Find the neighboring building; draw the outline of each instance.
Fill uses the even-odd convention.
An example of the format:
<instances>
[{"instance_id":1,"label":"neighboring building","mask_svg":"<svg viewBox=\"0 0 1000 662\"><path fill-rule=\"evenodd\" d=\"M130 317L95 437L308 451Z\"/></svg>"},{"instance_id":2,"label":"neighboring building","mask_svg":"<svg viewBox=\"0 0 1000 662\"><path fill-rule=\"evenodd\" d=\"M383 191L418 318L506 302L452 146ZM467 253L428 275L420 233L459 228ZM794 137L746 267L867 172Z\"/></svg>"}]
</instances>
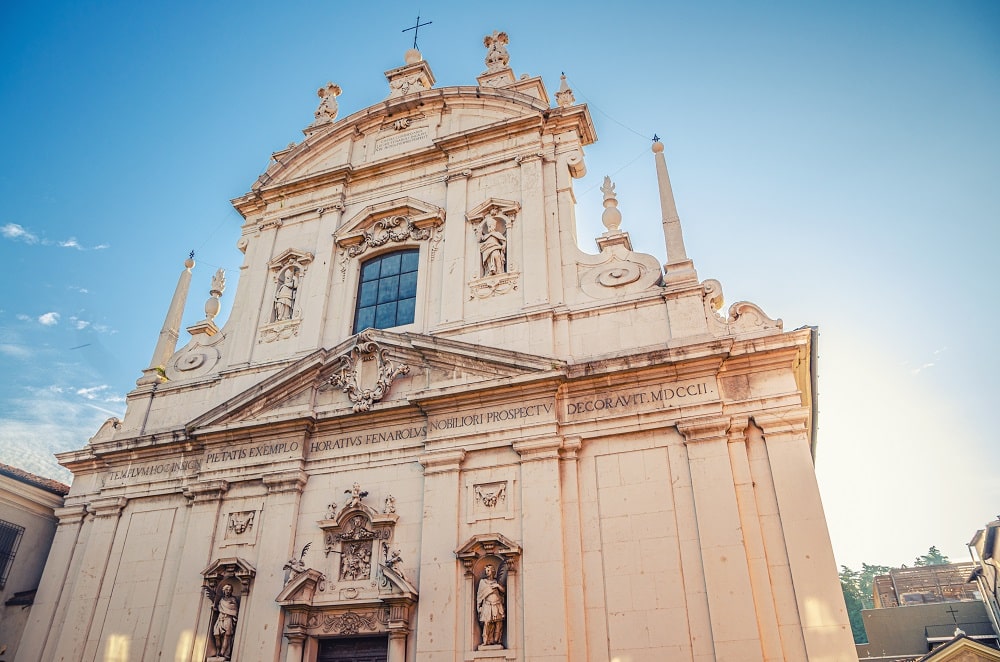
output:
<instances>
[{"instance_id":1,"label":"neighboring building","mask_svg":"<svg viewBox=\"0 0 1000 662\"><path fill-rule=\"evenodd\" d=\"M867 644L858 645L859 659L904 662L921 658L955 637L956 628L968 639L996 649L998 641L976 584L968 582L974 563L965 562L895 569L875 578L873 587L875 608L861 611L868 640Z\"/></svg>"},{"instance_id":2,"label":"neighboring building","mask_svg":"<svg viewBox=\"0 0 1000 662\"><path fill-rule=\"evenodd\" d=\"M1000 635L1000 569L1000 546L998 546L998 533L1000 533L1000 518L987 524L984 530L978 530L968 545L974 561L974 566L968 580L975 583L986 606L994 631Z\"/></svg>"},{"instance_id":3,"label":"neighboring building","mask_svg":"<svg viewBox=\"0 0 1000 662\"><path fill-rule=\"evenodd\" d=\"M69 487L57 481L41 477L5 464L0 464L0 661L13 659L28 617L58 523L56 514L63 504L63 498L69 491Z\"/></svg>"},{"instance_id":4,"label":"neighboring building","mask_svg":"<svg viewBox=\"0 0 1000 662\"><path fill-rule=\"evenodd\" d=\"M976 566L970 562L953 563L891 569L888 574L876 576L873 582L873 599L875 608L893 607L967 600L980 600L980 595L975 584L969 582L970 574Z\"/></svg>"},{"instance_id":5,"label":"neighboring building","mask_svg":"<svg viewBox=\"0 0 1000 662\"><path fill-rule=\"evenodd\" d=\"M737 302L721 316L722 285L699 278L685 248L660 142L653 145L668 264L633 249L608 179L597 255L578 249L573 180L585 174L583 148L597 139L589 112L563 81L552 105L541 78L513 75L504 33L487 36L487 68L474 85L435 88L432 70L415 49L387 75L388 98L338 121L336 85L328 84L303 142L282 151L236 207L245 220L238 247L245 255L230 318L221 330L214 321L225 286L223 273L212 279L206 319L189 327L190 342L175 349L194 260L186 262L151 362L128 399L124 420L110 419L84 449L58 456L74 477L19 660L459 661L850 660L855 654L813 468L815 329L787 330L749 302Z\"/></svg>"}]
</instances>

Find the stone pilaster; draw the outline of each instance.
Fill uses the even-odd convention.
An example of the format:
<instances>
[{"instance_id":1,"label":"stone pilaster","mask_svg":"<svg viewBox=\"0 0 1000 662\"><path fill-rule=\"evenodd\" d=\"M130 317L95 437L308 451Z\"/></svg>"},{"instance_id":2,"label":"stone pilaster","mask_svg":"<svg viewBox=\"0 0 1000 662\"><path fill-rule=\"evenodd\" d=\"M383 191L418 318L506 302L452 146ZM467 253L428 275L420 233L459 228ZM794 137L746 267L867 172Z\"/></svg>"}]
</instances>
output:
<instances>
[{"instance_id":1,"label":"stone pilaster","mask_svg":"<svg viewBox=\"0 0 1000 662\"><path fill-rule=\"evenodd\" d=\"M550 223L545 214L542 159L542 153L531 153L517 158L520 169L521 195L521 215L514 229L516 242L520 247L517 269L523 273L522 289L524 306L542 305L548 301L550 282L555 291L561 291L558 254L552 255L555 244L548 239ZM549 268L551 262L553 269Z\"/></svg>"},{"instance_id":2,"label":"stone pilaster","mask_svg":"<svg viewBox=\"0 0 1000 662\"><path fill-rule=\"evenodd\" d=\"M300 336L303 346L311 348L324 346L323 336L329 332L326 325L332 325L333 329L339 330L345 326L340 316L349 313L344 306L335 306L331 309L331 297L333 290L333 282L339 272L334 263L336 247L334 233L340 224L345 206L341 200L317 210L319 217L319 227L316 248L316 268L310 270L302 288L306 296L296 304L300 311L310 311L303 315Z\"/></svg>"},{"instance_id":3,"label":"stone pilaster","mask_svg":"<svg viewBox=\"0 0 1000 662\"><path fill-rule=\"evenodd\" d=\"M467 297L465 290L469 275L465 266L468 226L466 220L468 183L471 171L466 170L449 174L446 179L447 192L446 197L446 219L442 252L442 258L431 263L432 286L427 291L440 293L439 305L432 312L438 319L428 320L428 327L438 323L450 324L461 321L464 316L464 303Z\"/></svg>"},{"instance_id":4,"label":"stone pilaster","mask_svg":"<svg viewBox=\"0 0 1000 662\"><path fill-rule=\"evenodd\" d=\"M204 638L208 632L191 633L192 628L202 627L201 618L207 602L202 592L203 579L201 573L211 561L221 508L222 499L228 488L228 483L220 479L191 484L184 489L184 496L189 498L185 524L185 533L178 538L186 541L180 550L176 576L177 580L170 603L171 608L164 632L165 647L169 650L176 650L180 655L198 659L204 656Z\"/></svg>"},{"instance_id":5,"label":"stone pilaster","mask_svg":"<svg viewBox=\"0 0 1000 662\"><path fill-rule=\"evenodd\" d=\"M74 505L55 509L54 513L59 520L51 549L18 650L18 659L27 660L50 659L58 639L53 633L61 631L61 622L65 615L65 606L68 600L63 600L63 596L69 596L72 585L70 578L70 568L78 557L74 554L83 529L87 510L84 505ZM57 607L61 602L64 606L57 615Z\"/></svg>"},{"instance_id":6,"label":"stone pilaster","mask_svg":"<svg viewBox=\"0 0 1000 662\"><path fill-rule=\"evenodd\" d=\"M463 449L427 452L418 458L424 469L424 487L419 586L420 604L417 615L417 638L418 662L453 661L462 643L456 634L471 605L457 605L459 571L453 554L457 544L460 494L460 468L466 454Z\"/></svg>"},{"instance_id":7,"label":"stone pilaster","mask_svg":"<svg viewBox=\"0 0 1000 662\"><path fill-rule=\"evenodd\" d=\"M685 437L698 522L711 524L697 527L705 579L716 659L749 662L763 660L760 639L755 620L748 617L756 612L750 579L736 493L735 480L729 456L727 432L730 426L728 418L697 420L678 424L678 430Z\"/></svg>"},{"instance_id":8,"label":"stone pilaster","mask_svg":"<svg viewBox=\"0 0 1000 662\"><path fill-rule=\"evenodd\" d=\"M87 504L87 512L93 517L80 564L67 606L65 618L57 636L52 638L58 641L55 650L50 659L70 661L77 661L82 659L90 629L95 616L95 611L104 581L108 562L122 512L128 501L123 497L106 497L96 499Z\"/></svg>"},{"instance_id":9,"label":"stone pilaster","mask_svg":"<svg viewBox=\"0 0 1000 662\"><path fill-rule=\"evenodd\" d=\"M241 611L247 615L238 625L236 649L240 650L242 660L267 660L278 659L283 629L282 612L274 600L284 586L284 571L282 567L293 546L297 516L302 492L308 477L304 471L296 469L263 476L263 482L267 490L262 517L263 528L259 534L256 559L256 571L249 600L245 598Z\"/></svg>"},{"instance_id":10,"label":"stone pilaster","mask_svg":"<svg viewBox=\"0 0 1000 662\"><path fill-rule=\"evenodd\" d=\"M807 427L808 415L805 410L796 410L754 415L753 420L762 430L770 464L774 487L808 659L813 660L834 660L846 650L853 650L853 641L817 483L815 479Z\"/></svg>"},{"instance_id":11,"label":"stone pilaster","mask_svg":"<svg viewBox=\"0 0 1000 662\"><path fill-rule=\"evenodd\" d=\"M743 417L733 419L728 432L728 446L741 525L754 600L762 650L766 661L780 662L785 659L782 650L778 621L774 602L755 491L749 463L746 436L748 419Z\"/></svg>"},{"instance_id":12,"label":"stone pilaster","mask_svg":"<svg viewBox=\"0 0 1000 662\"><path fill-rule=\"evenodd\" d=\"M588 652L584 589L583 578L584 573L582 539L582 520L580 508L580 493L578 475L579 470L578 453L583 444L579 437L565 439L559 452L563 522L564 578L566 589L568 652L569 660L585 660L590 659Z\"/></svg>"},{"instance_id":13,"label":"stone pilaster","mask_svg":"<svg viewBox=\"0 0 1000 662\"><path fill-rule=\"evenodd\" d=\"M569 640L567 628L565 561L564 550L562 544L553 544L553 537L564 530L559 459L560 439L514 441L513 448L521 455L522 546L525 552L521 570L521 583L524 609L523 624L526 659L552 661L569 659Z\"/></svg>"}]
</instances>

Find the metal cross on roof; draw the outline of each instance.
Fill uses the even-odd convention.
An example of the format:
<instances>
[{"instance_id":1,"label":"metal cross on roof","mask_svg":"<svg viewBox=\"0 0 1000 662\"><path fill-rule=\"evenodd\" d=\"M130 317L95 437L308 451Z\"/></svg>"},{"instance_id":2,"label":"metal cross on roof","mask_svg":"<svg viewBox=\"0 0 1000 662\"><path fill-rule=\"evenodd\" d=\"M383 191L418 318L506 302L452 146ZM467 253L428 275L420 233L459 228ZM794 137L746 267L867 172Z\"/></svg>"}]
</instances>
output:
<instances>
[{"instance_id":1,"label":"metal cross on roof","mask_svg":"<svg viewBox=\"0 0 1000 662\"><path fill-rule=\"evenodd\" d=\"M415 25L405 29L401 31L404 32L413 30L414 34L413 49L417 49L417 39L419 28L433 23L430 21L424 23L420 23L420 17L418 13Z\"/></svg>"}]
</instances>

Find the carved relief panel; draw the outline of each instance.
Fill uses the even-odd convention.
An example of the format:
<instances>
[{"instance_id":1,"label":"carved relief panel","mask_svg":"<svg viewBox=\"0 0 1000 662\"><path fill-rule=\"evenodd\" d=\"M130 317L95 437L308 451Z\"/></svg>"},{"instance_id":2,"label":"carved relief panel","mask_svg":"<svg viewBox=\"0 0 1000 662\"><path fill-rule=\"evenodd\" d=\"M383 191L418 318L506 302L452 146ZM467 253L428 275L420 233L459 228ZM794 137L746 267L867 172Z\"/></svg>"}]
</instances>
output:
<instances>
[{"instance_id":1,"label":"carved relief panel","mask_svg":"<svg viewBox=\"0 0 1000 662\"><path fill-rule=\"evenodd\" d=\"M492 470L489 476L467 476L465 481L466 497L466 521L470 524L480 520L495 519L514 519L515 513L516 491L516 478L513 470Z\"/></svg>"}]
</instances>

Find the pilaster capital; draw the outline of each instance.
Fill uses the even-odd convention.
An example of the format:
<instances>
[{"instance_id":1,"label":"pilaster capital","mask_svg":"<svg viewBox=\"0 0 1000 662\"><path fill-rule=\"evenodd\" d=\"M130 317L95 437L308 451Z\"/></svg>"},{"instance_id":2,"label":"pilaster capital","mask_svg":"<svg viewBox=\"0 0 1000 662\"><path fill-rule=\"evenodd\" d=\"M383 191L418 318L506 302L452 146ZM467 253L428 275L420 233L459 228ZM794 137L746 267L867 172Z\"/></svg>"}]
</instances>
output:
<instances>
[{"instance_id":1,"label":"pilaster capital","mask_svg":"<svg viewBox=\"0 0 1000 662\"><path fill-rule=\"evenodd\" d=\"M536 152L531 152L518 155L514 157L515 164L521 165L529 163L536 160L540 161L544 157L544 153L540 151Z\"/></svg>"},{"instance_id":2,"label":"pilaster capital","mask_svg":"<svg viewBox=\"0 0 1000 662\"><path fill-rule=\"evenodd\" d=\"M465 169L463 170L457 171L449 173L445 176L445 182L449 183L455 180L464 179L472 176L472 171L469 169Z\"/></svg>"},{"instance_id":3,"label":"pilaster capital","mask_svg":"<svg viewBox=\"0 0 1000 662\"><path fill-rule=\"evenodd\" d=\"M268 494L272 494L288 492L294 492L301 493L308 479L308 475L302 469L295 469L293 470L264 475L262 479L264 484L267 488Z\"/></svg>"},{"instance_id":4,"label":"pilaster capital","mask_svg":"<svg viewBox=\"0 0 1000 662\"><path fill-rule=\"evenodd\" d=\"M87 506L83 504L74 505L55 508L53 512L58 519L58 525L65 525L78 524L84 519L87 514L88 510Z\"/></svg>"},{"instance_id":5,"label":"pilaster capital","mask_svg":"<svg viewBox=\"0 0 1000 662\"><path fill-rule=\"evenodd\" d=\"M807 426L809 419L809 413L804 408L798 408L780 411L757 413L752 417L756 425L761 428L765 438L788 435L803 436L807 434L808 430Z\"/></svg>"},{"instance_id":6,"label":"pilaster capital","mask_svg":"<svg viewBox=\"0 0 1000 662\"><path fill-rule=\"evenodd\" d=\"M582 438L578 436L573 436L569 437L565 437L559 450L559 455L560 459L569 462L575 462L578 458L578 453L582 446Z\"/></svg>"},{"instance_id":7,"label":"pilaster capital","mask_svg":"<svg viewBox=\"0 0 1000 662\"><path fill-rule=\"evenodd\" d=\"M560 451L563 439L549 437L540 439L532 439L513 442L512 446L515 451L520 455L523 462L556 459L560 458Z\"/></svg>"},{"instance_id":8,"label":"pilaster capital","mask_svg":"<svg viewBox=\"0 0 1000 662\"><path fill-rule=\"evenodd\" d=\"M128 499L124 497L107 497L95 499L86 505L87 511L96 518L102 518L119 517L127 503Z\"/></svg>"},{"instance_id":9,"label":"pilaster capital","mask_svg":"<svg viewBox=\"0 0 1000 662\"><path fill-rule=\"evenodd\" d=\"M224 480L208 480L189 485L184 488L183 493L192 503L207 502L215 501L221 499L229 487L229 483Z\"/></svg>"},{"instance_id":10,"label":"pilaster capital","mask_svg":"<svg viewBox=\"0 0 1000 662\"><path fill-rule=\"evenodd\" d=\"M749 425L749 416L733 416L730 420L730 425L728 431L728 439L730 443L742 443L746 441L746 430Z\"/></svg>"},{"instance_id":11,"label":"pilaster capital","mask_svg":"<svg viewBox=\"0 0 1000 662\"><path fill-rule=\"evenodd\" d=\"M454 449L456 450L434 451L427 452L417 457L417 459L424 468L424 475L449 472L459 471L464 460L466 453L464 449Z\"/></svg>"},{"instance_id":12,"label":"pilaster capital","mask_svg":"<svg viewBox=\"0 0 1000 662\"><path fill-rule=\"evenodd\" d=\"M678 422L676 426L678 431L684 438L686 444L701 442L727 439L731 423L730 417L712 417L706 418L689 420Z\"/></svg>"}]
</instances>

